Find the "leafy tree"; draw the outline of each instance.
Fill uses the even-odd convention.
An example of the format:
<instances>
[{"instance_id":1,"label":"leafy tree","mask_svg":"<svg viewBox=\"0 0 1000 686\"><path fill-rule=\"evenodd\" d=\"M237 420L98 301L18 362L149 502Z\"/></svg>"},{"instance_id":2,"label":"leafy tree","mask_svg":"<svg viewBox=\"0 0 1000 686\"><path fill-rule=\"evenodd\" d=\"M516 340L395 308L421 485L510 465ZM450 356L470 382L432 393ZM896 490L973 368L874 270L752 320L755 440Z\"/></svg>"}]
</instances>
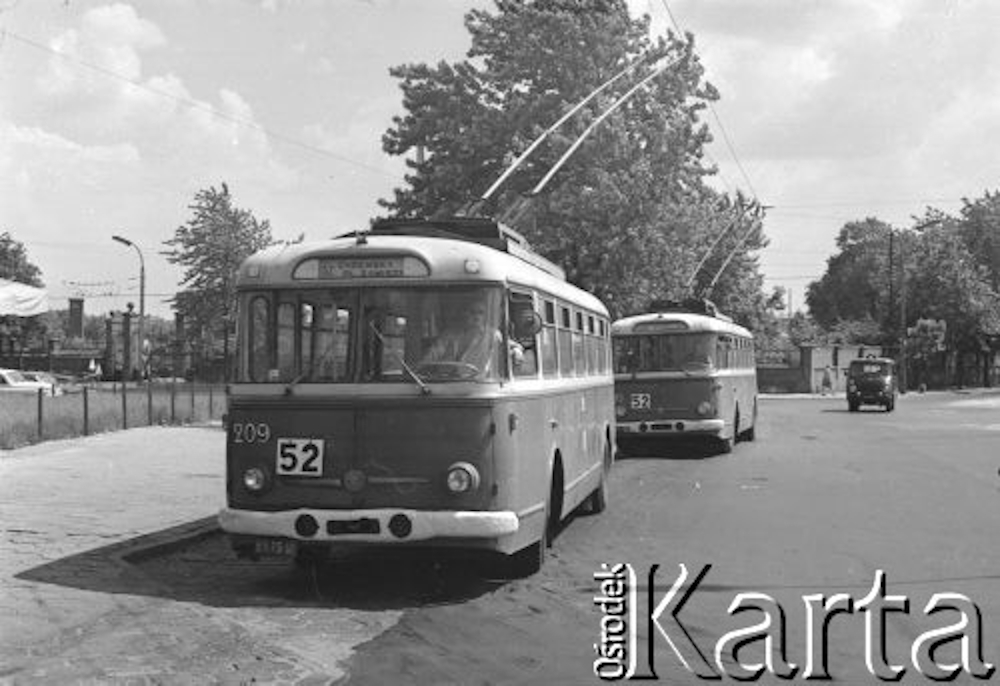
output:
<instances>
[{"instance_id":1,"label":"leafy tree","mask_svg":"<svg viewBox=\"0 0 1000 686\"><path fill-rule=\"evenodd\" d=\"M983 197L972 201L963 198L961 233L976 261L987 270L993 291L1000 294L1000 191L991 192L987 191Z\"/></svg>"},{"instance_id":2,"label":"leafy tree","mask_svg":"<svg viewBox=\"0 0 1000 686\"><path fill-rule=\"evenodd\" d=\"M42 288L41 270L29 260L23 244L15 239L9 232L5 231L0 234L0 278ZM12 315L0 316L0 350L16 341L22 346L37 347L43 346L47 333L44 315L29 317L19 317Z\"/></svg>"},{"instance_id":3,"label":"leafy tree","mask_svg":"<svg viewBox=\"0 0 1000 686\"><path fill-rule=\"evenodd\" d=\"M924 229L914 257L914 267L909 280L907 308L913 320L921 317L946 321L946 338L949 349L978 353L982 349L985 336L1000 334L1000 298L991 286L989 270L971 251L955 221L944 220Z\"/></svg>"},{"instance_id":4,"label":"leafy tree","mask_svg":"<svg viewBox=\"0 0 1000 686\"><path fill-rule=\"evenodd\" d=\"M825 343L833 345L872 344L881 343L892 343L887 340L882 326L870 317L858 319L837 320L826 332L822 339Z\"/></svg>"},{"instance_id":5,"label":"leafy tree","mask_svg":"<svg viewBox=\"0 0 1000 686\"><path fill-rule=\"evenodd\" d=\"M806 299L811 315L822 328L830 330L839 325L843 333L850 334L851 327L844 328L844 322L853 321L879 323L883 326L875 338L880 339L892 329L893 305L890 301L889 238L892 227L883 221L870 217L862 221L850 222L841 229L836 242L839 252L827 259L827 269L819 281L812 282L807 288ZM861 335L872 335L871 326L863 326L857 333Z\"/></svg>"},{"instance_id":6,"label":"leafy tree","mask_svg":"<svg viewBox=\"0 0 1000 686\"><path fill-rule=\"evenodd\" d=\"M13 238L9 232L0 233L0 278L18 282L35 287L43 287L40 268L30 262L23 244Z\"/></svg>"},{"instance_id":7,"label":"leafy tree","mask_svg":"<svg viewBox=\"0 0 1000 686\"><path fill-rule=\"evenodd\" d=\"M800 311L793 314L788 321L788 338L790 343L795 346L809 343L814 344L825 341L825 333L808 314Z\"/></svg>"},{"instance_id":8,"label":"leafy tree","mask_svg":"<svg viewBox=\"0 0 1000 686\"><path fill-rule=\"evenodd\" d=\"M184 267L180 291L173 300L176 311L184 317L187 342L198 350L213 345L221 334L226 360L229 352L229 338L236 310L235 279L239 265L249 256L273 242L268 220L259 221L247 210L235 207L227 185L223 183L220 190L213 187L199 191L189 208L194 215L185 224L177 228L173 238L163 243L170 248L163 253L170 262Z\"/></svg>"},{"instance_id":9,"label":"leafy tree","mask_svg":"<svg viewBox=\"0 0 1000 686\"><path fill-rule=\"evenodd\" d=\"M567 111L642 55L648 66L665 59L674 62L599 125L537 196L524 200L590 124L650 70L646 65L608 89L546 139L489 202L476 210L500 216L524 233L537 250L565 268L570 281L598 295L617 316L642 310L652 300L689 295L688 282L700 257L725 227L734 224L729 242L718 247L723 259L737 240L744 239L715 290L716 299L744 307L747 316L762 307L763 296L751 306L735 294L760 291L755 262L745 256L765 243L746 208L710 189L703 181L715 171L704 164L703 147L712 138L700 119L701 111L719 95L704 79L691 36L650 39L647 18L631 19L624 0L497 0L495 13L474 9L465 18L473 41L466 60L453 64L395 66L390 73L400 80L406 114L397 117L382 139L385 151L396 156L419 152L408 163L407 185L381 205L397 216L455 215L484 194L510 163ZM714 276L706 269L702 282Z\"/></svg>"}]
</instances>

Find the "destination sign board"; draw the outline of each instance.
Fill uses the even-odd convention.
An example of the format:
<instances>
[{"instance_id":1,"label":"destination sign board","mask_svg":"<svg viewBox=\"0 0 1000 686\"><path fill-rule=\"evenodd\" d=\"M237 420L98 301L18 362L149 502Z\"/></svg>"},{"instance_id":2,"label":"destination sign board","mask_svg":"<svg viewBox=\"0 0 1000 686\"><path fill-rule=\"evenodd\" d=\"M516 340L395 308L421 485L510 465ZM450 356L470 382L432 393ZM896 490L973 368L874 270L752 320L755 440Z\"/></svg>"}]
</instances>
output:
<instances>
[{"instance_id":1,"label":"destination sign board","mask_svg":"<svg viewBox=\"0 0 1000 686\"><path fill-rule=\"evenodd\" d=\"M429 275L429 270L424 262L414 256L381 256L353 257L329 257L309 259L300 264L295 270L293 278L300 279L335 280L423 277Z\"/></svg>"}]
</instances>

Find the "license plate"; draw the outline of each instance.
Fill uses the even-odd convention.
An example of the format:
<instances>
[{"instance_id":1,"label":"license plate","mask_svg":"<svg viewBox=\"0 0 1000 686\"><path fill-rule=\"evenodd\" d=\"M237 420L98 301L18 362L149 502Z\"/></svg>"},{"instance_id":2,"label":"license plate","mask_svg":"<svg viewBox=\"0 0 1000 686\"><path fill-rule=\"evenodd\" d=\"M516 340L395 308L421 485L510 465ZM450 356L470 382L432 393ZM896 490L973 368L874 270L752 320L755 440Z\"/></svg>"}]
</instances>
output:
<instances>
[{"instance_id":1,"label":"license plate","mask_svg":"<svg viewBox=\"0 0 1000 686\"><path fill-rule=\"evenodd\" d=\"M323 465L324 443L322 439L302 438L292 438L286 437L277 439L276 458L276 471L278 475L291 476L321 477L323 473Z\"/></svg>"},{"instance_id":2,"label":"license plate","mask_svg":"<svg viewBox=\"0 0 1000 686\"><path fill-rule=\"evenodd\" d=\"M330 535L347 534L375 534L379 533L380 528L378 519L368 518L362 518L354 520L341 520L343 521L332 520L327 522L327 533Z\"/></svg>"},{"instance_id":3,"label":"license plate","mask_svg":"<svg viewBox=\"0 0 1000 686\"><path fill-rule=\"evenodd\" d=\"M258 556L267 557L291 557L295 555L297 551L297 542L289 539L275 538L267 538L263 539L256 539L254 543L254 551Z\"/></svg>"}]
</instances>

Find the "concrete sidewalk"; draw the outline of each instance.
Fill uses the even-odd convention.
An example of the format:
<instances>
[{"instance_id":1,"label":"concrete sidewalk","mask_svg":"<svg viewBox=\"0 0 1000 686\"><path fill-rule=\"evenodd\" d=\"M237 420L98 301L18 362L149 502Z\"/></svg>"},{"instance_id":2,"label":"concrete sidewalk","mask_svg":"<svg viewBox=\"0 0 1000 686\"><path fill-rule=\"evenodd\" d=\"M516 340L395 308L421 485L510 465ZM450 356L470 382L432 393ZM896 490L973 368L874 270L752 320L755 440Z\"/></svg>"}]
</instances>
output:
<instances>
[{"instance_id":1,"label":"concrete sidewalk","mask_svg":"<svg viewBox=\"0 0 1000 686\"><path fill-rule=\"evenodd\" d=\"M116 602L105 595L75 588L73 584L43 583L17 577L21 574L62 559L118 543L115 554L125 557L168 544L179 536L193 536L215 528L214 516L225 503L224 468L224 432L217 426L149 427L34 445L0 454L0 673L20 646L84 624L89 617L99 615Z\"/></svg>"}]
</instances>

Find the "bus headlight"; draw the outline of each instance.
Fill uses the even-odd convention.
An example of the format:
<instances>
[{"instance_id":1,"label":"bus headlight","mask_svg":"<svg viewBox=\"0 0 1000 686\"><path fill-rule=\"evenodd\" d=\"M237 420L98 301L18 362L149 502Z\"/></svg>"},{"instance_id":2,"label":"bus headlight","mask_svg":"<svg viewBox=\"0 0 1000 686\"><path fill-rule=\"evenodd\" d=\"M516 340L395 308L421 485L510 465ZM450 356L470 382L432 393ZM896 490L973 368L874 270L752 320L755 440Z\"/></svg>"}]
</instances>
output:
<instances>
[{"instance_id":1,"label":"bus headlight","mask_svg":"<svg viewBox=\"0 0 1000 686\"><path fill-rule=\"evenodd\" d=\"M456 494L471 492L479 488L480 483L480 476L478 471L472 464L465 462L459 462L450 466L447 473L446 484L449 491Z\"/></svg>"},{"instance_id":2,"label":"bus headlight","mask_svg":"<svg viewBox=\"0 0 1000 686\"><path fill-rule=\"evenodd\" d=\"M268 485L268 480L267 475L264 470L257 467L250 467L243 474L243 483L245 488L252 493L259 493L264 491Z\"/></svg>"},{"instance_id":3,"label":"bus headlight","mask_svg":"<svg viewBox=\"0 0 1000 686\"><path fill-rule=\"evenodd\" d=\"M711 414L713 410L712 404L708 401L702 401L696 408L697 413L701 416L706 416Z\"/></svg>"}]
</instances>

